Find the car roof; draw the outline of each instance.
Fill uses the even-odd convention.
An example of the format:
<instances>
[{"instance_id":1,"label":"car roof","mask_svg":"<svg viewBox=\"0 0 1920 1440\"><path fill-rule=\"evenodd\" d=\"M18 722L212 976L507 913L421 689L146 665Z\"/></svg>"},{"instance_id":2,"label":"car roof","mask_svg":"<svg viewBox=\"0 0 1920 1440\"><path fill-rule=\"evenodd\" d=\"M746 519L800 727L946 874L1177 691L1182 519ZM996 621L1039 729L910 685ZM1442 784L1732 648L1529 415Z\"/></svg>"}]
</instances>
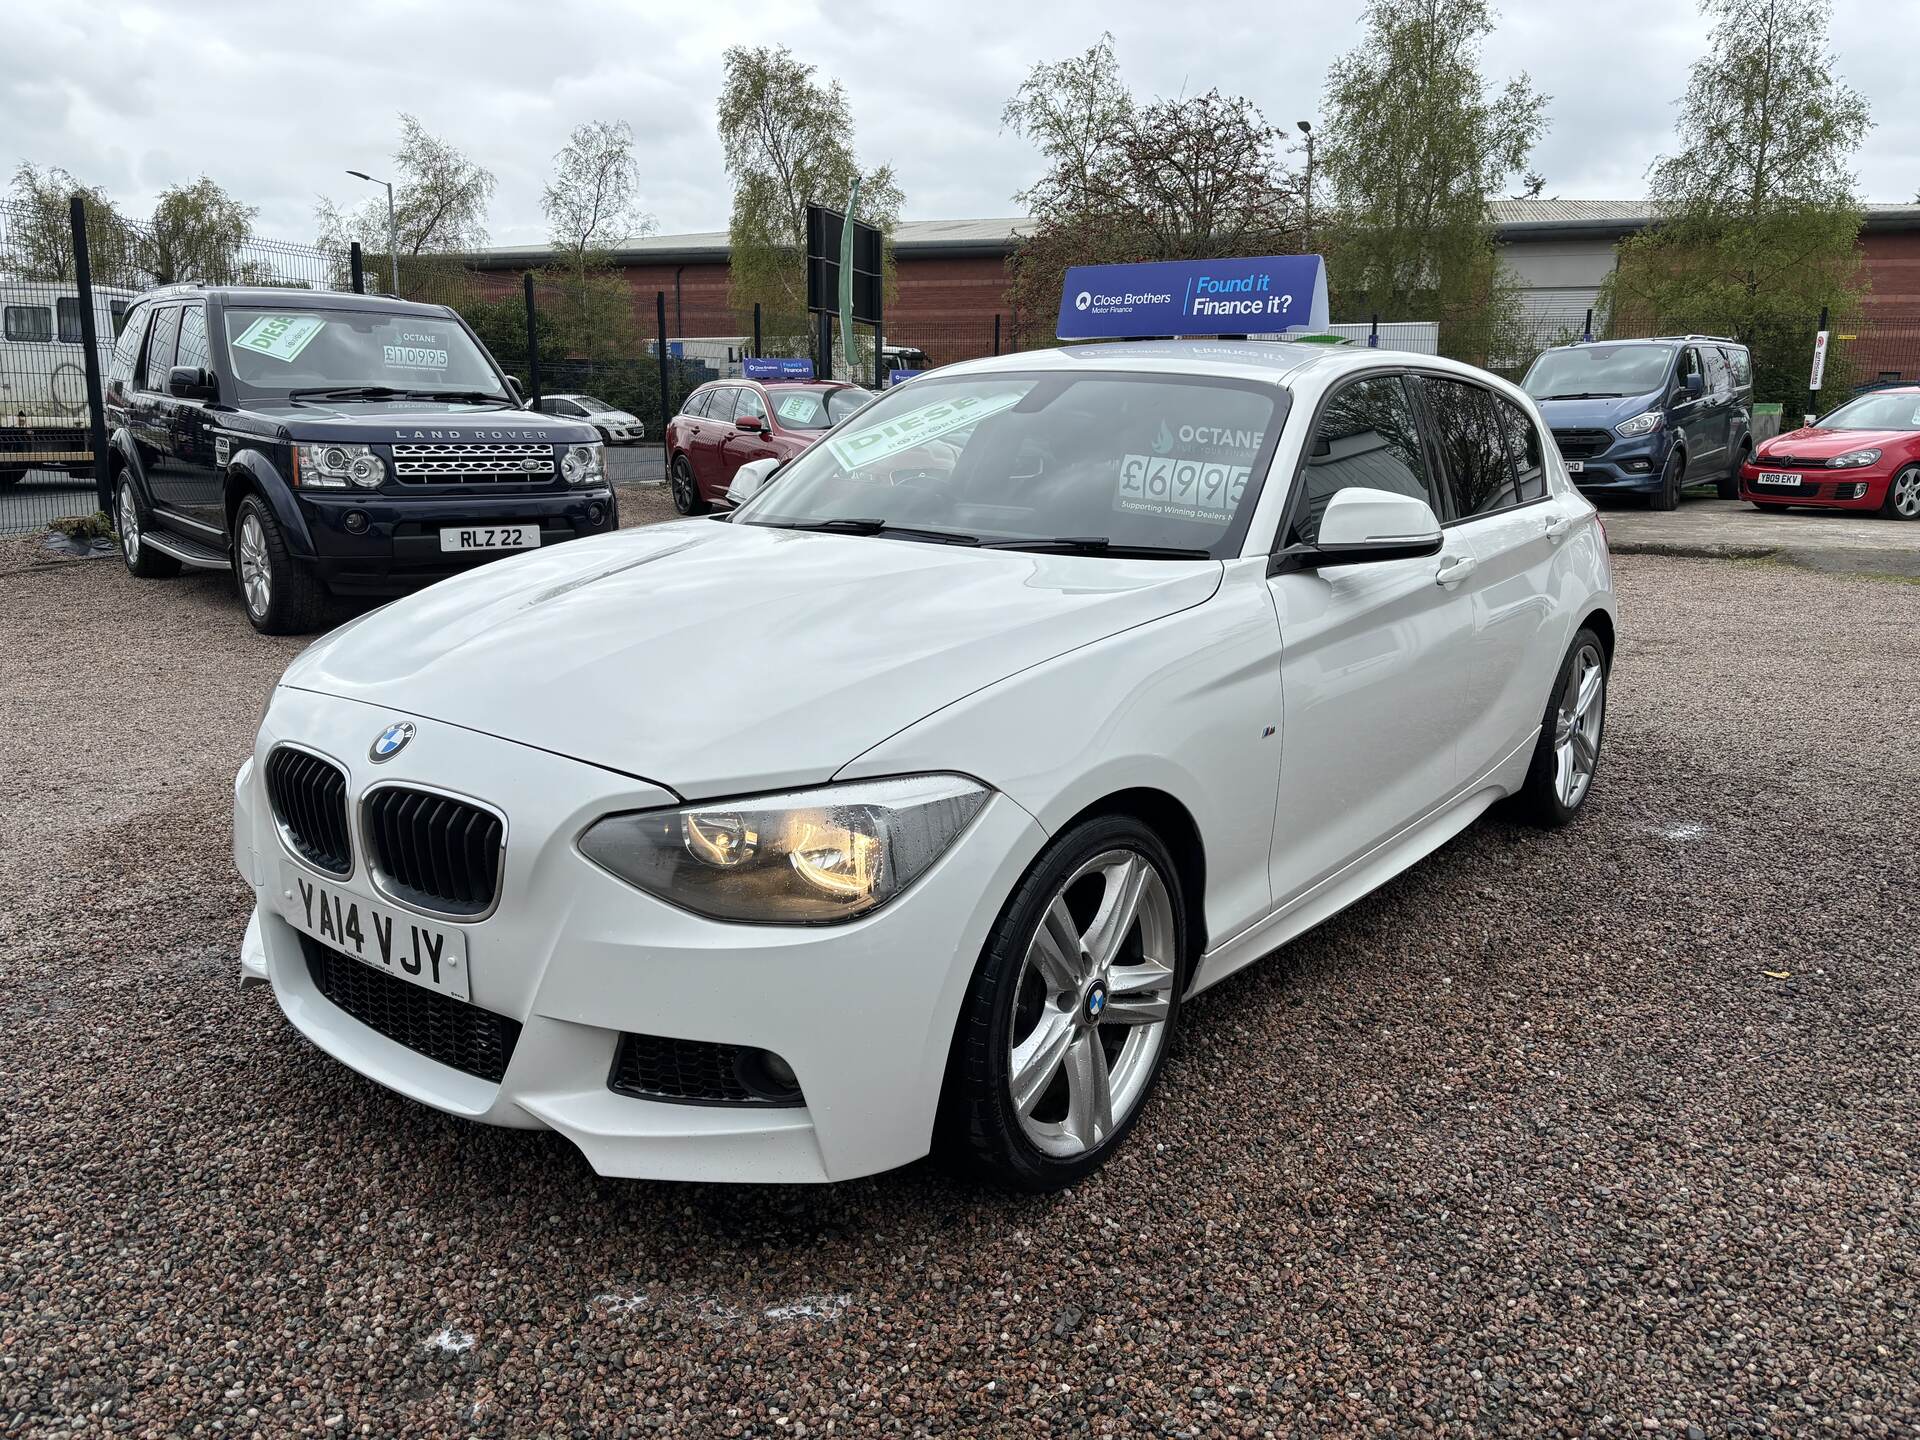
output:
<instances>
[{"instance_id":1,"label":"car roof","mask_svg":"<svg viewBox=\"0 0 1920 1440\"><path fill-rule=\"evenodd\" d=\"M1351 344L1337 345L1281 341L1217 340L1160 340L1086 344L1012 353L943 367L929 374L950 378L962 374L987 374L1011 372L1097 370L1123 373L1196 375L1288 385L1310 373L1331 379L1348 371L1410 365L1503 384L1498 377L1459 362L1433 355Z\"/></svg>"},{"instance_id":2,"label":"car roof","mask_svg":"<svg viewBox=\"0 0 1920 1440\"><path fill-rule=\"evenodd\" d=\"M699 388L726 385L750 385L795 387L808 386L827 388L862 388L864 382L835 379L762 378L741 376L720 377L702 384Z\"/></svg>"},{"instance_id":3,"label":"car roof","mask_svg":"<svg viewBox=\"0 0 1920 1440\"><path fill-rule=\"evenodd\" d=\"M453 313L447 306L403 300L388 296L282 286L210 286L195 282L158 287L141 294L142 302L158 302L194 298L212 298L224 305L245 306L287 305L307 309L375 311L424 317L445 318Z\"/></svg>"}]
</instances>

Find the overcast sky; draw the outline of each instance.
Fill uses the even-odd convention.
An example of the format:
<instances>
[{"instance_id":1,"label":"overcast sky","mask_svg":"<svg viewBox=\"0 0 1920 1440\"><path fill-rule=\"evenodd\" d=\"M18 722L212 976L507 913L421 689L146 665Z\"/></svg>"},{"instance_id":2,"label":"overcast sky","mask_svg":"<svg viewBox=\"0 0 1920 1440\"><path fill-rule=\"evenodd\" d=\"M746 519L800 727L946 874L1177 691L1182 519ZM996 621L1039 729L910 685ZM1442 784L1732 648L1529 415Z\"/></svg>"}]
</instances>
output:
<instances>
[{"instance_id":1,"label":"overcast sky","mask_svg":"<svg viewBox=\"0 0 1920 1440\"><path fill-rule=\"evenodd\" d=\"M226 0L137 4L102 0L9 0L3 30L12 59L0 71L0 162L63 166L140 214L161 188L206 174L258 209L260 234L310 241L318 197L356 204L367 190L344 169L385 170L404 108L498 176L488 228L496 244L544 240L539 194L549 162L572 126L589 119L627 119L639 139L644 201L664 233L725 227L729 200L713 118L722 51L732 43L784 43L848 89L862 162L896 166L910 219L1006 216L1039 167L1029 146L998 131L1001 106L1033 62L1068 56L1111 28L1133 91L1162 95L1216 88L1249 96L1277 126L1312 118L1329 63L1357 41L1358 0L1193 3L969 0L963 5L871 0L686 3L334 0L325 5ZM1533 158L1552 196L1587 199L1638 198L1650 158L1672 144L1673 106L1707 31L1688 0L1507 0L1483 67L1493 81L1525 68L1550 99L1548 134ZM1920 187L1920 72L1907 41L1920 31L1920 0L1837 0L1833 42L1845 79L1868 97L1876 124L1856 162L1863 197L1907 203Z\"/></svg>"}]
</instances>

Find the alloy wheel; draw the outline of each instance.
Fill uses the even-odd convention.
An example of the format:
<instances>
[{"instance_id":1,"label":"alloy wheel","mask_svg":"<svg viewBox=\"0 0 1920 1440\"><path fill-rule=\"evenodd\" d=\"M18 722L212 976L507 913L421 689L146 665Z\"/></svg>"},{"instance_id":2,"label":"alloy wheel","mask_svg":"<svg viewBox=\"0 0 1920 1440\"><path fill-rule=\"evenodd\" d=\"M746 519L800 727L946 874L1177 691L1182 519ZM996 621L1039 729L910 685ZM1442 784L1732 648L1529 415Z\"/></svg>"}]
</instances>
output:
<instances>
[{"instance_id":1,"label":"alloy wheel","mask_svg":"<svg viewBox=\"0 0 1920 1440\"><path fill-rule=\"evenodd\" d=\"M130 484L123 481L119 491L116 508L117 523L126 560L130 566L139 562L141 539L138 512Z\"/></svg>"},{"instance_id":2,"label":"alloy wheel","mask_svg":"<svg viewBox=\"0 0 1920 1440\"><path fill-rule=\"evenodd\" d=\"M693 489L692 478L684 459L676 459L673 465L671 479L672 496L677 510L684 514L691 512L693 501Z\"/></svg>"},{"instance_id":3,"label":"alloy wheel","mask_svg":"<svg viewBox=\"0 0 1920 1440\"><path fill-rule=\"evenodd\" d=\"M1557 705L1554 736L1556 796L1566 810L1576 809L1588 790L1596 768L1604 723L1606 678L1603 658L1596 644L1583 643L1576 654Z\"/></svg>"},{"instance_id":4,"label":"alloy wheel","mask_svg":"<svg viewBox=\"0 0 1920 1440\"><path fill-rule=\"evenodd\" d=\"M249 611L256 616L265 616L271 601L272 581L270 562L263 529L257 516L250 511L242 517L239 536L239 554L241 581Z\"/></svg>"},{"instance_id":5,"label":"alloy wheel","mask_svg":"<svg viewBox=\"0 0 1920 1440\"><path fill-rule=\"evenodd\" d=\"M1098 1147L1122 1126L1143 1098L1166 1037L1176 981L1177 940L1168 888L1155 865L1134 849L1112 849L1090 858L1054 892L1029 943L1015 996L1009 1042L1010 1097L1025 1137L1041 1151L1057 1158L1074 1158Z\"/></svg>"},{"instance_id":6,"label":"alloy wheel","mask_svg":"<svg viewBox=\"0 0 1920 1440\"><path fill-rule=\"evenodd\" d=\"M1920 517L1920 467L1909 467L1895 476L1890 485L1889 498L1889 508L1902 518L1909 519Z\"/></svg>"}]
</instances>

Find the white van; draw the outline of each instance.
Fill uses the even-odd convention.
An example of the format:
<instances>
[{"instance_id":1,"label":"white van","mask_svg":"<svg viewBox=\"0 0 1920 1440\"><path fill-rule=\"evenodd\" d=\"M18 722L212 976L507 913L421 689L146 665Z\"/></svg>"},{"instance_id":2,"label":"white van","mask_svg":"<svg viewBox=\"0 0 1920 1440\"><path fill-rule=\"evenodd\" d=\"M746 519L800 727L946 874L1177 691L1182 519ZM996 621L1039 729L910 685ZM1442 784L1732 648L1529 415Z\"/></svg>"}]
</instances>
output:
<instances>
[{"instance_id":1,"label":"white van","mask_svg":"<svg viewBox=\"0 0 1920 1440\"><path fill-rule=\"evenodd\" d=\"M30 469L43 467L82 473L91 466L80 300L72 282L0 281L0 489L17 483ZM136 290L97 286L93 290L96 338L102 375L110 364L114 342Z\"/></svg>"}]
</instances>

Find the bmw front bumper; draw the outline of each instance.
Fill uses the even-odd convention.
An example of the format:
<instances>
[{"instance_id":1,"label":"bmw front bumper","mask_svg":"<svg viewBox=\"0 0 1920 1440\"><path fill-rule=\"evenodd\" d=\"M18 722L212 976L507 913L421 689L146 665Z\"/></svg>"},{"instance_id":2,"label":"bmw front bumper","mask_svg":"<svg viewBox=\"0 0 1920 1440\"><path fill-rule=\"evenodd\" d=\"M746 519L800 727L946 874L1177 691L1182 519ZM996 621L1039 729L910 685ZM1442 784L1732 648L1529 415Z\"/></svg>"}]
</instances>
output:
<instances>
[{"instance_id":1,"label":"bmw front bumper","mask_svg":"<svg viewBox=\"0 0 1920 1440\"><path fill-rule=\"evenodd\" d=\"M927 1154L959 1005L997 911L1045 840L1036 820L996 793L953 847L909 890L875 913L845 924L811 927L748 926L709 921L637 891L582 858L574 840L599 815L678 803L658 786L471 730L354 701L280 689L235 785L235 861L257 898L241 960L242 979L268 980L287 1019L322 1050L389 1088L450 1113L501 1126L553 1129L568 1137L601 1175L701 1181L828 1182L890 1169ZM369 886L363 853L345 881L311 870L283 843L263 782L268 754L284 738L332 758L346 774L349 816L369 781L415 783L467 795L504 813L507 829L499 903L488 917L465 925L471 1005L521 1026L498 1082L441 1063L328 1000L309 961L312 946L289 921L303 875L393 908ZM786 1107L641 1098L610 1088L622 1034L760 1048L784 1058L798 1081L802 1103ZM396 718L413 718L419 732L404 752L377 767L367 758L370 740Z\"/></svg>"}]
</instances>

